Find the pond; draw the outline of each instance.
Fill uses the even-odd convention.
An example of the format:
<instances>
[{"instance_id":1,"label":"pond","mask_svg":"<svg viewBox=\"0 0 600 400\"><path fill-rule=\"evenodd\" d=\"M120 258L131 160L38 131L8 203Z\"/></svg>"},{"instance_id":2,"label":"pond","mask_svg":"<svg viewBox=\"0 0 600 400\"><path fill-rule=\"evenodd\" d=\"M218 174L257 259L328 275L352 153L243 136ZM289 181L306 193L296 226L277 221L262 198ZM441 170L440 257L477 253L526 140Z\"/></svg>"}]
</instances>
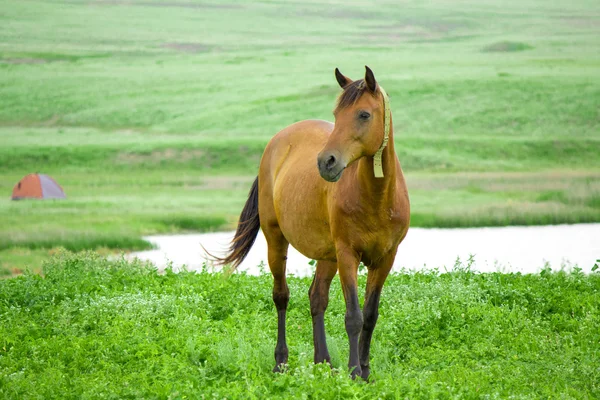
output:
<instances>
[{"instance_id":1,"label":"pond","mask_svg":"<svg viewBox=\"0 0 600 400\"><path fill-rule=\"evenodd\" d=\"M554 270L580 268L587 273L591 271L596 260L600 258L600 224L577 224L573 225L496 227L490 228L440 229L411 228L406 238L399 248L393 271L404 270L413 271L438 269L442 272L456 268L464 268L472 256L470 269L482 272L510 272L535 273L547 266ZM133 253L128 256L151 261L162 271L170 263L174 270L180 270L184 264L188 270L201 270L206 261L206 255L200 244L214 254L222 254L235 232L216 233L161 236L149 236L144 238L157 246L156 250ZM254 246L238 270L253 274L269 271L266 263L267 247L263 234L259 233ZM314 270L308 259L291 247L288 254L288 273L300 276L311 275Z\"/></svg>"}]
</instances>

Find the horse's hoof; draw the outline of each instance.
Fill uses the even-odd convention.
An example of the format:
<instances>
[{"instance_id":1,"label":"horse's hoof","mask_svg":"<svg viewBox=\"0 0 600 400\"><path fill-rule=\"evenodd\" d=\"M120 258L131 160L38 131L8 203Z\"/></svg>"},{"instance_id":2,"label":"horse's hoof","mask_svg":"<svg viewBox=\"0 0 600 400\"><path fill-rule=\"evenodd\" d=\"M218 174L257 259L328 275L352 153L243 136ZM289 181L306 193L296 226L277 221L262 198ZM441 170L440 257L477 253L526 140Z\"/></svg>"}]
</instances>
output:
<instances>
[{"instance_id":1,"label":"horse's hoof","mask_svg":"<svg viewBox=\"0 0 600 400\"><path fill-rule=\"evenodd\" d=\"M331 361L329 357L328 357L321 360L315 359L314 362L315 365L320 364L324 364L328 365L332 370L333 368L332 364L331 366Z\"/></svg>"},{"instance_id":2,"label":"horse's hoof","mask_svg":"<svg viewBox=\"0 0 600 400\"><path fill-rule=\"evenodd\" d=\"M370 368L367 366L363 367L362 366L362 371L361 376L364 381L369 382L370 382L370 378L369 380L370 374Z\"/></svg>"},{"instance_id":3,"label":"horse's hoof","mask_svg":"<svg viewBox=\"0 0 600 400\"><path fill-rule=\"evenodd\" d=\"M351 376L352 380L356 380L357 377L361 377L362 375L362 371L360 367L355 367L351 372Z\"/></svg>"},{"instance_id":4,"label":"horse's hoof","mask_svg":"<svg viewBox=\"0 0 600 400\"><path fill-rule=\"evenodd\" d=\"M273 373L283 373L287 369L287 365L283 363L279 363L281 364L277 364L273 369Z\"/></svg>"}]
</instances>

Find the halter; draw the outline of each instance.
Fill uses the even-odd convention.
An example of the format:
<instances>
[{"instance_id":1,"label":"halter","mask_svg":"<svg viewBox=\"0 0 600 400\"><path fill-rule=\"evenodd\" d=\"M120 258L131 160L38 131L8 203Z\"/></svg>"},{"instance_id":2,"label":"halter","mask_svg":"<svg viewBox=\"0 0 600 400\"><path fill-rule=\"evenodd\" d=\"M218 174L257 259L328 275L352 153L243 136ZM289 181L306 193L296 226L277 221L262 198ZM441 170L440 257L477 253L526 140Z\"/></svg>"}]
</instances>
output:
<instances>
[{"instance_id":1,"label":"halter","mask_svg":"<svg viewBox=\"0 0 600 400\"><path fill-rule=\"evenodd\" d=\"M384 138L382 144L373 157L373 161L374 175L377 178L383 178L384 176L382 165L382 154L384 149L387 145L389 137L390 128L391 112L389 98L385 90L379 85L379 89L383 95L384 103Z\"/></svg>"}]
</instances>

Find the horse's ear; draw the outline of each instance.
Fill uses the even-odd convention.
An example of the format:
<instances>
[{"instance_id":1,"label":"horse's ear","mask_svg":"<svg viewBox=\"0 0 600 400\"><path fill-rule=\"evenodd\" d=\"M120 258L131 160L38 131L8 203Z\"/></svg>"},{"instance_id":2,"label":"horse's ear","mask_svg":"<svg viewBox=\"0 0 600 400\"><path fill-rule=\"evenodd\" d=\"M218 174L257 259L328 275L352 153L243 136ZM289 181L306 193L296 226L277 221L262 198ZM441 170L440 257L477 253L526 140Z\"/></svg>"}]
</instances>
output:
<instances>
[{"instance_id":1,"label":"horse's ear","mask_svg":"<svg viewBox=\"0 0 600 400\"><path fill-rule=\"evenodd\" d=\"M369 91L372 93L375 93L377 88L377 82L371 69L367 66L365 66L366 70L365 77L365 82Z\"/></svg>"},{"instance_id":2,"label":"horse's ear","mask_svg":"<svg viewBox=\"0 0 600 400\"><path fill-rule=\"evenodd\" d=\"M336 68L335 71L335 76L341 88L345 88L345 87L353 82L353 81L345 76L340 72L338 68Z\"/></svg>"}]
</instances>

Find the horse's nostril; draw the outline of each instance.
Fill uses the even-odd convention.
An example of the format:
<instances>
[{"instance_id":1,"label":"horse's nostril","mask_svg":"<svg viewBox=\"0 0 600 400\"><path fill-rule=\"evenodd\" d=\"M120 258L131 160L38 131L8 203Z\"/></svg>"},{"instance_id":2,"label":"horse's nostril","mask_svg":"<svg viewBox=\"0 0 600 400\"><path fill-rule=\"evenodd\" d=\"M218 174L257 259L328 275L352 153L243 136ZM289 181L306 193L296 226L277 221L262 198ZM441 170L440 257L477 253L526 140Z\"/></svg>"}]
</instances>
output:
<instances>
[{"instance_id":1,"label":"horse's nostril","mask_svg":"<svg viewBox=\"0 0 600 400\"><path fill-rule=\"evenodd\" d=\"M331 169L336 163L336 159L335 156L331 155L330 155L326 162L326 167L327 169Z\"/></svg>"}]
</instances>

